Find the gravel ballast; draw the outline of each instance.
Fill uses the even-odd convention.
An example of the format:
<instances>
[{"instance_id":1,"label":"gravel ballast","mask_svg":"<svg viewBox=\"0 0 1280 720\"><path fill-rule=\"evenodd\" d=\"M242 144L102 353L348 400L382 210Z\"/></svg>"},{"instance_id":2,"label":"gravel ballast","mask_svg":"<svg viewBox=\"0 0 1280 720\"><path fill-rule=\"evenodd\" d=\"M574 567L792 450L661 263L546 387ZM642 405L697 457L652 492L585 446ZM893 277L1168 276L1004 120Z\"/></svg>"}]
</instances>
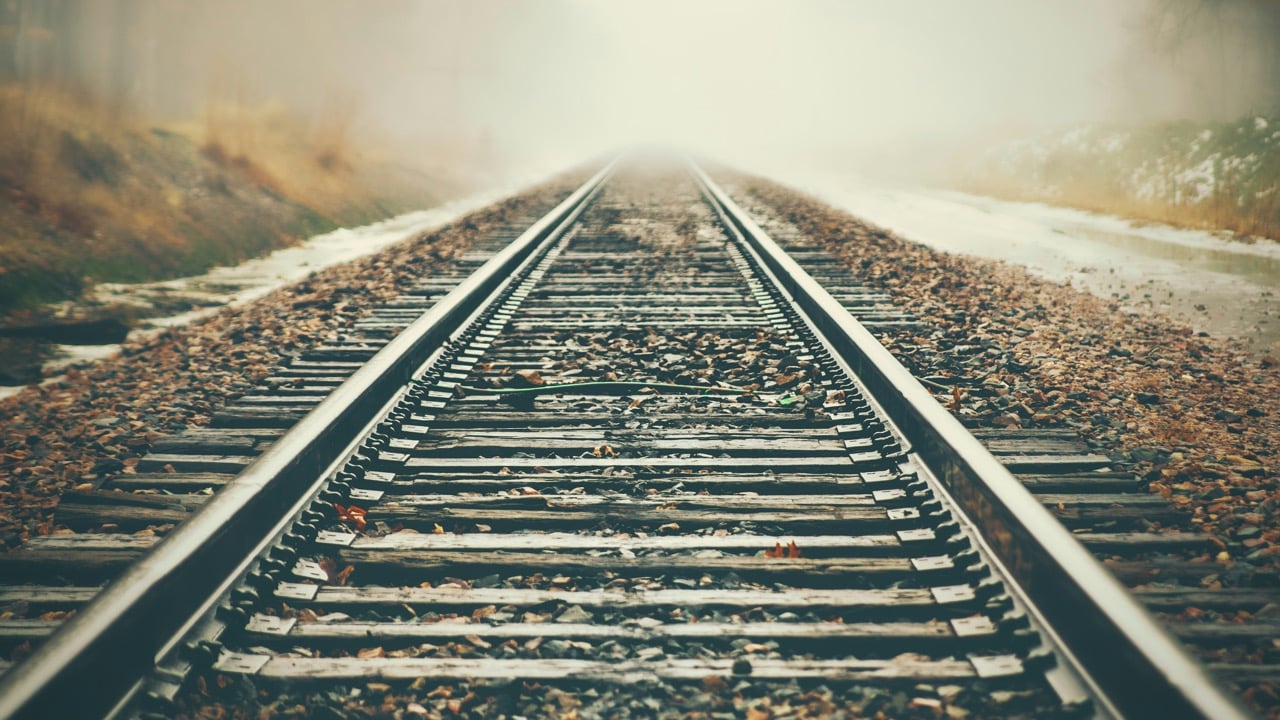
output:
<instances>
[{"instance_id":1,"label":"gravel ballast","mask_svg":"<svg viewBox=\"0 0 1280 720\"><path fill-rule=\"evenodd\" d=\"M1160 534L1203 533L1208 550L1191 559L1187 567L1203 568L1179 584L1220 591L1280 585L1276 562L1280 547L1280 493L1277 486L1277 448L1280 443L1280 358L1253 352L1240 340L1209 337L1167 318L1122 311L1118 304L1066 285L1036 278L1024 268L994 261L942 253L888 233L815 200L760 178L736 177L730 190L770 233L796 232L821 241L848 265L856 283L890 294L896 307L925 321L925 328L882 333L879 340L918 377L927 378L933 390L952 388L944 404L971 428L1071 428L1098 453L1110 456L1115 470L1130 470L1153 492L1186 513L1185 529L1149 522L1146 531ZM1189 606L1156 615L1172 623L1250 624L1267 622L1278 609L1274 603L1245 610L1215 610ZM1192 649L1203 662L1275 665L1274 644L1240 643L1228 647ZM1267 717L1280 717L1280 687L1268 681L1236 681L1224 676L1251 708ZM1161 588L1160 572L1153 572L1145 589ZM1105 564L1124 558L1102 556Z\"/></svg>"},{"instance_id":2,"label":"gravel ballast","mask_svg":"<svg viewBox=\"0 0 1280 720\"><path fill-rule=\"evenodd\" d=\"M0 545L11 549L32 536L58 532L53 510L62 491L95 484L115 473L130 472L156 438L206 424L214 411L251 389L280 362L301 351L338 338L366 313L441 269L499 226L523 216L540 216L570 193L579 179L576 174L506 200L360 260L327 268L248 304L228 308L195 323L140 340L127 340L118 356L67 371L61 379L33 386L0 403Z\"/></svg>"},{"instance_id":3,"label":"gravel ballast","mask_svg":"<svg viewBox=\"0 0 1280 720\"><path fill-rule=\"evenodd\" d=\"M1280 359L1251 353L1241 343L1201 336L1167 319L1122 312L1116 304L1065 285L1038 279L1016 266L941 253L899 238L778 185L757 178L736 177L725 183L737 200L772 233L792 229L823 240L848 264L855 281L890 294L900 309L925 321L926 327L886 332L880 340L905 364L934 387L954 387L949 407L970 427L1073 428L1100 452L1147 481L1150 490L1187 511L1193 526L1211 538L1215 548L1203 556L1203 588L1230 587L1242 571L1273 572L1280 534L1276 520L1277 376ZM568 179L520 196L362 260L328 269L247 305L227 309L199 323L126 344L121 356L96 363L0 402L0 535L8 548L32 536L60 532L52 510L64 489L90 486L116 473L129 473L156 438L206 423L214 411L250 389L287 356L337 338L368 310L437 271L500 223L547 210L573 188ZM381 698L388 716L418 715L417 708L457 712L433 698L379 688L362 689ZM694 714L714 709L729 715L751 710L743 694L692 688ZM526 688L514 715L551 704L540 688ZM904 708L867 698L849 712L901 712ZM798 689L795 704L832 700L826 695L812 696ZM281 715L306 698L280 698ZM338 694L327 703L336 709L354 698ZM1184 532L1155 526L1152 532ZM814 716L834 715L833 707Z\"/></svg>"},{"instance_id":4,"label":"gravel ballast","mask_svg":"<svg viewBox=\"0 0 1280 720\"><path fill-rule=\"evenodd\" d=\"M1252 353L1240 342L1195 334L1188 328L1160 317L1120 311L1118 305L1066 285L1036 278L1021 268L994 261L942 253L885 232L819 202L764 180L737 178L734 193L769 231L788 225L811 237L821 238L848 263L858 282L891 294L897 306L927 322L928 330L891 333L880 340L918 376L952 375L957 392L951 407L969 427L1068 427L1076 429L1094 448L1148 480L1152 491L1194 514L1190 521L1217 540L1222 552L1211 559L1226 569L1236 562L1271 568L1280 549L1276 469L1280 444L1280 358Z\"/></svg>"}]
</instances>

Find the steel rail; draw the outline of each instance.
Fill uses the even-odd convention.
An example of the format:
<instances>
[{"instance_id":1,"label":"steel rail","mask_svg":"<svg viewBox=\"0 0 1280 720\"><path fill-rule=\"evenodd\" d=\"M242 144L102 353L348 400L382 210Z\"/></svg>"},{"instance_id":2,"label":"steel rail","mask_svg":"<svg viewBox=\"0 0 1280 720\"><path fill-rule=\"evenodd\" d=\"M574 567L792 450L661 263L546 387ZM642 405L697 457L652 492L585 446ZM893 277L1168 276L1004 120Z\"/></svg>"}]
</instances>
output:
<instances>
[{"instance_id":1,"label":"steel rail","mask_svg":"<svg viewBox=\"0 0 1280 720\"><path fill-rule=\"evenodd\" d=\"M720 211L774 273L788 293L853 370L904 433L916 452L978 526L984 528L990 547L1111 704L1127 717L1232 719L1252 717L1157 622L1103 565L1096 560L968 430L943 408L923 386L855 318L777 244L701 169L691 164L691 171Z\"/></svg>"},{"instance_id":2,"label":"steel rail","mask_svg":"<svg viewBox=\"0 0 1280 720\"><path fill-rule=\"evenodd\" d=\"M488 298L512 280L513 272L572 223L612 173L618 161L614 160L412 323L171 534L106 588L25 660L0 677L0 718L101 718L113 712L163 656L220 596L250 559L273 544L276 531L289 512L315 496L327 481L325 473L348 443L403 386L431 353L442 346Z\"/></svg>"}]
</instances>

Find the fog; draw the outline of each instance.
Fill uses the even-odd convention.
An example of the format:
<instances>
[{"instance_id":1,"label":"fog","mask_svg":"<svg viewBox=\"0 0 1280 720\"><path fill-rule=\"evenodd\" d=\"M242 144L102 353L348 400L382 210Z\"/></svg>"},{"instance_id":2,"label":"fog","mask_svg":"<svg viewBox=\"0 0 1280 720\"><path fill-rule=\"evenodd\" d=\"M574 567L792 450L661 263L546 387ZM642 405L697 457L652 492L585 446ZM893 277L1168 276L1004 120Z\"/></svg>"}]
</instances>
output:
<instances>
[{"instance_id":1,"label":"fog","mask_svg":"<svg viewBox=\"0 0 1280 720\"><path fill-rule=\"evenodd\" d=\"M510 174L550 171L635 141L674 144L738 165L785 162L848 167L871 173L928 175L959 151L989 142L1082 123L1226 118L1276 110L1280 80L1280 6L1258 0L966 0L962 2L845 0L543 0L382 0L376 4L351 0L207 0L0 0L1 19L19 31L5 35L1 73L64 78L138 111L171 117L199 114L209 103L279 104L322 122L328 117L351 118L355 130L395 147L406 160L447 151L468 162ZM61 24L71 29L42 36L29 29Z\"/></svg>"}]
</instances>

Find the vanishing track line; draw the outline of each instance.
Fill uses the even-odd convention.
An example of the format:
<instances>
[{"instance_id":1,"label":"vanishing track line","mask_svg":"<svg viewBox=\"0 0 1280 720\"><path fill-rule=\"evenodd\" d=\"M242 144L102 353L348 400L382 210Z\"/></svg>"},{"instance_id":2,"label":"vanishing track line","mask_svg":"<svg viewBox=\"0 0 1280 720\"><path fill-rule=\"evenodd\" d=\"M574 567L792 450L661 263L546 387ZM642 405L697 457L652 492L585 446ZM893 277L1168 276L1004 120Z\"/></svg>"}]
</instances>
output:
<instances>
[{"instance_id":1,"label":"vanishing track line","mask_svg":"<svg viewBox=\"0 0 1280 720\"><path fill-rule=\"evenodd\" d=\"M698 169L635 159L613 163L523 234L477 250L472 265L487 259L443 298L402 299L360 324L366 335L303 355L274 376L272 389L220 414L214 428L162 443L115 490L187 491L218 487L213 495L92 495L67 504L62 519L84 529L180 523L166 538L93 532L51 537L8 560L31 578L70 577L71 586L0 586L0 599L39 608L86 606L57 632L47 623L9 623L10 637L43 643L0 680L0 717L170 713L193 702L253 704L256 694L201 695L186 688L207 678L242 678L301 703L319 688L389 712L410 706L486 717L542 714L553 706L595 716L731 711L743 703L803 704L817 714L927 714L954 708L974 715L1224 717L1243 714L1085 550L1125 545L1127 533L1093 531L1116 517L1116 499L1083 500L1077 475L1106 462L1061 433L1024 432L991 439L996 458L947 414L865 329L918 325L864 288L829 294L795 262L826 268L818 254L798 247L791 259ZM1075 537L1043 507L1071 502ZM1036 499L1009 472L1027 472L1047 495ZM124 572L100 594L85 582ZM1134 513L1162 512L1135 499Z\"/></svg>"}]
</instances>

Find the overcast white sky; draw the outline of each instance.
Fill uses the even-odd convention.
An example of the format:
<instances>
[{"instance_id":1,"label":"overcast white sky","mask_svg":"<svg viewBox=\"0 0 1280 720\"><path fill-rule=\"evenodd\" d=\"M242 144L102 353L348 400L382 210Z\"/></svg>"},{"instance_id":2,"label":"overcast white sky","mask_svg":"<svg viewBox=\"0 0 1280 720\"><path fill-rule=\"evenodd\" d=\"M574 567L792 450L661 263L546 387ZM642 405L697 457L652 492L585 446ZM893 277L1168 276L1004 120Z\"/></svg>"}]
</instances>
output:
<instances>
[{"instance_id":1,"label":"overcast white sky","mask_svg":"<svg viewBox=\"0 0 1280 720\"><path fill-rule=\"evenodd\" d=\"M458 72L454 107L441 119L489 129L503 149L553 161L635 140L674 142L722 156L860 154L911 144L929 146L979 133L1004 132L1111 117L1120 112L1114 69L1126 50L1125 17L1106 0L1023 2L1009 0L864 2L837 0L798 2L649 0L642 2L566 0L510 6L454 4L447 20L457 28L450 45L437 48L432 66ZM421 6L419 22L439 21L439 7Z\"/></svg>"},{"instance_id":2,"label":"overcast white sky","mask_svg":"<svg viewBox=\"0 0 1280 720\"><path fill-rule=\"evenodd\" d=\"M416 25L450 28L442 43L427 49L437 81L454 72L446 116L472 131L485 127L503 152L535 162L561 163L616 144L647 139L683 144L734 161L760 157L822 162L835 158L869 165L914 162L925 165L952 147L1085 122L1171 119L1205 114L1204 77L1187 73L1186 63L1156 52L1148 38L1150 4L1141 0L895 0L568 0L474 3L460 1L417 5ZM419 95L409 88L403 99L409 108Z\"/></svg>"},{"instance_id":3,"label":"overcast white sky","mask_svg":"<svg viewBox=\"0 0 1280 720\"><path fill-rule=\"evenodd\" d=\"M154 97L165 99L187 93L195 105L214 71L249 86L248 96L279 101L311 113L331 112L335 97L359 107L359 122L402 140L445 137L462 146L488 141L494 153L516 168L565 166L617 145L648 139L679 143L738 164L761 158L879 167L928 165L957 147L1091 121L1136 121L1236 115L1250 109L1252 73L1243 71L1267 61L1238 36L1220 31L1214 52L1169 54L1152 41L1152 10L1192 6L1204 0L389 0L372 3L349 0L222 0L155 7L163 37L183 48L179 62L165 62ZM1224 0L1211 7L1242 7L1258 0Z\"/></svg>"}]
</instances>

